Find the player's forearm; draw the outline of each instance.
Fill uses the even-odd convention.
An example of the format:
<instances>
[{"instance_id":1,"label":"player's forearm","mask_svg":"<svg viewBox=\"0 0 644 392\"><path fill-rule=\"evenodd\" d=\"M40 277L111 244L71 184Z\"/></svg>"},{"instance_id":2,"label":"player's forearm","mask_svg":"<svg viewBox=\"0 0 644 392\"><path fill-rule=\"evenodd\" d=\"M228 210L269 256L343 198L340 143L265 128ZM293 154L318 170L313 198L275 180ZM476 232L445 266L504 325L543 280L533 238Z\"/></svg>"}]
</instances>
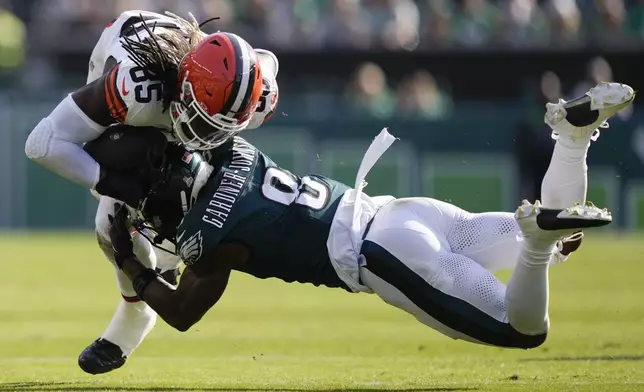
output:
<instances>
[{"instance_id":1,"label":"player's forearm","mask_svg":"<svg viewBox=\"0 0 644 392\"><path fill-rule=\"evenodd\" d=\"M175 289L159 275L149 282L141 292L136 291L141 300L145 301L166 323L180 331L186 331L193 323L185 324L186 319L181 312L181 302L180 296ZM143 274L148 273L148 268L144 265L135 257L131 257L126 259L123 263L122 270L136 285L137 281Z\"/></svg>"},{"instance_id":2,"label":"player's forearm","mask_svg":"<svg viewBox=\"0 0 644 392\"><path fill-rule=\"evenodd\" d=\"M25 153L31 159L58 174L73 181L89 188L93 188L98 180L100 171L98 163L82 149L82 144L98 137L105 128L89 120L78 107L72 98L68 95L54 110L49 116L41 121L30 134L25 144Z\"/></svg>"},{"instance_id":3,"label":"player's forearm","mask_svg":"<svg viewBox=\"0 0 644 392\"><path fill-rule=\"evenodd\" d=\"M50 145L46 154L34 156L29 156L33 161L59 175L89 189L93 189L96 185L99 179L100 173L100 165L78 145L72 143L61 141L54 141Z\"/></svg>"}]
</instances>

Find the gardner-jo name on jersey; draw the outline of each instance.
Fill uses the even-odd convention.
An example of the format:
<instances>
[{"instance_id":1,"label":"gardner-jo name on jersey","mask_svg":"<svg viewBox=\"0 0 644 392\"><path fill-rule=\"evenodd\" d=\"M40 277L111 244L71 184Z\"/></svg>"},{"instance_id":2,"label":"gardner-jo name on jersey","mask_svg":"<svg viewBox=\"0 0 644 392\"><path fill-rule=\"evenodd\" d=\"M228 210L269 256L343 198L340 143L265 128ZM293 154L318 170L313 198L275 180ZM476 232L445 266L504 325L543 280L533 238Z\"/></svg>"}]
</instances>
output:
<instances>
[{"instance_id":1,"label":"gardner-jo name on jersey","mask_svg":"<svg viewBox=\"0 0 644 392\"><path fill-rule=\"evenodd\" d=\"M252 172L252 169L256 161L258 149L240 139L235 139L232 151L232 158L228 166L228 170L223 173L220 185L211 197L202 219L206 223L220 229L223 227L235 203L244 190Z\"/></svg>"},{"instance_id":2,"label":"gardner-jo name on jersey","mask_svg":"<svg viewBox=\"0 0 644 392\"><path fill-rule=\"evenodd\" d=\"M216 155L210 160L215 169L208 182L201 191L198 199L184 219L178 230L179 235L177 239L180 257L188 264L200 263L221 243L237 243L248 247L250 256L248 260L239 270L260 278L275 277L288 282L292 281L347 288L337 275L329 259L326 243L337 207L348 186L324 177L315 175L299 177L277 166L271 159L241 138L237 137L233 141L221 147L228 151ZM209 259L203 262L214 262Z\"/></svg>"}]
</instances>

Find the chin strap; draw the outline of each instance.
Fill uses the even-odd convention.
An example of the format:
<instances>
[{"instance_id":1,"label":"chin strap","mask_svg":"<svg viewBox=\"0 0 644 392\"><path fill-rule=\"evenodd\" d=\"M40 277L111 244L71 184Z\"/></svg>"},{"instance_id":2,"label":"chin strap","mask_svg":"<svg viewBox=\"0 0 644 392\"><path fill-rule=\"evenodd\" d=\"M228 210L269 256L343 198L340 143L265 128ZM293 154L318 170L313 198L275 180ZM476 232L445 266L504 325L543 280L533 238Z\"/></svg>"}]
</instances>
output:
<instances>
[{"instance_id":1,"label":"chin strap","mask_svg":"<svg viewBox=\"0 0 644 392\"><path fill-rule=\"evenodd\" d=\"M172 239L168 238L162 234L159 233L153 228L142 220L138 220L134 226L139 235L143 237L154 247L167 253L172 255L176 255L176 242ZM163 247L160 245L166 240L174 245L175 250L170 250Z\"/></svg>"}]
</instances>

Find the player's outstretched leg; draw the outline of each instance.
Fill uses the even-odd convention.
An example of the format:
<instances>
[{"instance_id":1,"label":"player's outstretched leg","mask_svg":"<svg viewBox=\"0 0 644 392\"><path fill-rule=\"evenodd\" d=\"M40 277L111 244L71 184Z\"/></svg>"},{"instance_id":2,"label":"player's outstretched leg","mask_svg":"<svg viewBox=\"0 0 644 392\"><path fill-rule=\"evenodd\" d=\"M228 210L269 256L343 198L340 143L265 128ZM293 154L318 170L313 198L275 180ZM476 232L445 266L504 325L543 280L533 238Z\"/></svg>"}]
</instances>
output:
<instances>
[{"instance_id":1,"label":"player's outstretched leg","mask_svg":"<svg viewBox=\"0 0 644 392\"><path fill-rule=\"evenodd\" d=\"M635 96L634 90L630 86L619 83L606 83L602 82L592 88L581 97L567 102L561 99L556 103L548 103L544 120L552 129L553 137L556 141L550 164L542 182L541 199L543 205L549 208L564 208L579 203L583 204L586 200L588 166L586 159L591 140L596 140L599 136L599 128L608 128L607 120L632 103ZM568 237L558 244L560 250L567 245L574 250L579 244L581 240L581 232L572 237ZM558 257L555 261L563 261L566 257Z\"/></svg>"},{"instance_id":2,"label":"player's outstretched leg","mask_svg":"<svg viewBox=\"0 0 644 392\"><path fill-rule=\"evenodd\" d=\"M605 209L601 210L591 204L585 205L578 205L564 209L548 209L544 207L537 200L534 204L524 201L523 205L519 206L515 213L516 218L523 234L522 248L516 265L509 280L505 298L508 322L516 330L523 334L532 335L545 334L549 328L548 315L548 264L551 258L553 246L558 241L581 229L604 226L609 224L612 220L610 213Z\"/></svg>"},{"instance_id":3,"label":"player's outstretched leg","mask_svg":"<svg viewBox=\"0 0 644 392\"><path fill-rule=\"evenodd\" d=\"M552 129L555 144L550 164L542 183L542 204L549 208L563 208L585 202L587 189L587 168L586 158L591 141L598 136L598 128L607 126L605 122L622 109L631 104L634 98L633 89L627 85L616 83L600 83L581 97L568 102L561 100L557 103L548 104L544 120ZM454 228L447 237L452 251L470 258L491 271L514 268L519 253L522 247L521 241L517 241L519 228L512 214L500 212L471 213L458 209L455 218ZM579 246L583 234L579 232L558 242L550 265L564 261L569 253Z\"/></svg>"},{"instance_id":4,"label":"player's outstretched leg","mask_svg":"<svg viewBox=\"0 0 644 392\"><path fill-rule=\"evenodd\" d=\"M116 267L116 278L122 297L111 321L101 337L85 348L79 357L78 363L82 370L91 374L105 373L119 368L124 365L128 357L154 327L157 315L146 303L139 300L128 277ZM114 252L109 240L107 214L113 213L114 199L101 196L96 221L97 241L106 258L114 263ZM138 258L151 269L156 267L156 257L149 242L140 235L133 236L134 251Z\"/></svg>"},{"instance_id":5,"label":"player's outstretched leg","mask_svg":"<svg viewBox=\"0 0 644 392\"><path fill-rule=\"evenodd\" d=\"M423 198L397 199L382 207L375 217L365 237L361 251L366 260L360 271L360 280L386 302L410 313L423 323L452 338L502 347L532 348L544 343L548 329L548 262L555 242L577 230L606 225L611 221L610 214L593 206L577 206L566 209L544 209L538 204L524 204L515 213L516 224L524 231L525 240L507 289L492 273L468 257L451 252L446 235L454 229L454 222L445 203Z\"/></svg>"},{"instance_id":6,"label":"player's outstretched leg","mask_svg":"<svg viewBox=\"0 0 644 392\"><path fill-rule=\"evenodd\" d=\"M78 359L78 363L82 370L90 374L101 374L117 369L124 365L128 357L141 343L156 323L157 315L145 302L139 300L128 277L121 271L117 269L116 274L117 281L122 297L112 318L103 334L82 351ZM142 236L138 235L133 238L135 255L152 269L155 265L154 256L149 243ZM97 233L99 245L108 259L113 259L113 251L110 243Z\"/></svg>"},{"instance_id":7,"label":"player's outstretched leg","mask_svg":"<svg viewBox=\"0 0 644 392\"><path fill-rule=\"evenodd\" d=\"M551 208L563 208L579 203L583 204L586 200L587 180L587 171L586 156L592 140L596 140L599 136L599 128L608 128L607 120L621 110L632 103L635 94L632 88L624 84L616 83L600 83L581 97L568 102L561 100L557 103L548 103L544 120L552 129L553 137L556 141L550 165L542 183L542 204Z\"/></svg>"}]
</instances>

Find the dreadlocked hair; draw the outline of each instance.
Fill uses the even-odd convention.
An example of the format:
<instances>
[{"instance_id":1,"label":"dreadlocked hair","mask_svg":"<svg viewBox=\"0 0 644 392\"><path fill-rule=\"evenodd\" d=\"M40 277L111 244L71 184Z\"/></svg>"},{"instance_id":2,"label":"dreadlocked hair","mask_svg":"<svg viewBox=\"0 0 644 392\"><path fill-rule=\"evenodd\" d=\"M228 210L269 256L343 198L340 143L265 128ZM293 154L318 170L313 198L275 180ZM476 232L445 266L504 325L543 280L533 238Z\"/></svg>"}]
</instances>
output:
<instances>
[{"instance_id":1,"label":"dreadlocked hair","mask_svg":"<svg viewBox=\"0 0 644 392\"><path fill-rule=\"evenodd\" d=\"M138 66L143 68L153 77L161 82L163 86L163 106L164 112L168 109L173 98L177 96L179 92L178 74L181 61L192 48L206 37L205 33L201 31L200 26L192 14L189 14L191 21L186 20L172 13L166 11L165 14L176 22L177 26L156 22L149 26L141 15L142 27L149 35L142 39L139 34L140 29L135 29L133 35L123 36L124 48L128 53L128 57Z\"/></svg>"}]
</instances>

